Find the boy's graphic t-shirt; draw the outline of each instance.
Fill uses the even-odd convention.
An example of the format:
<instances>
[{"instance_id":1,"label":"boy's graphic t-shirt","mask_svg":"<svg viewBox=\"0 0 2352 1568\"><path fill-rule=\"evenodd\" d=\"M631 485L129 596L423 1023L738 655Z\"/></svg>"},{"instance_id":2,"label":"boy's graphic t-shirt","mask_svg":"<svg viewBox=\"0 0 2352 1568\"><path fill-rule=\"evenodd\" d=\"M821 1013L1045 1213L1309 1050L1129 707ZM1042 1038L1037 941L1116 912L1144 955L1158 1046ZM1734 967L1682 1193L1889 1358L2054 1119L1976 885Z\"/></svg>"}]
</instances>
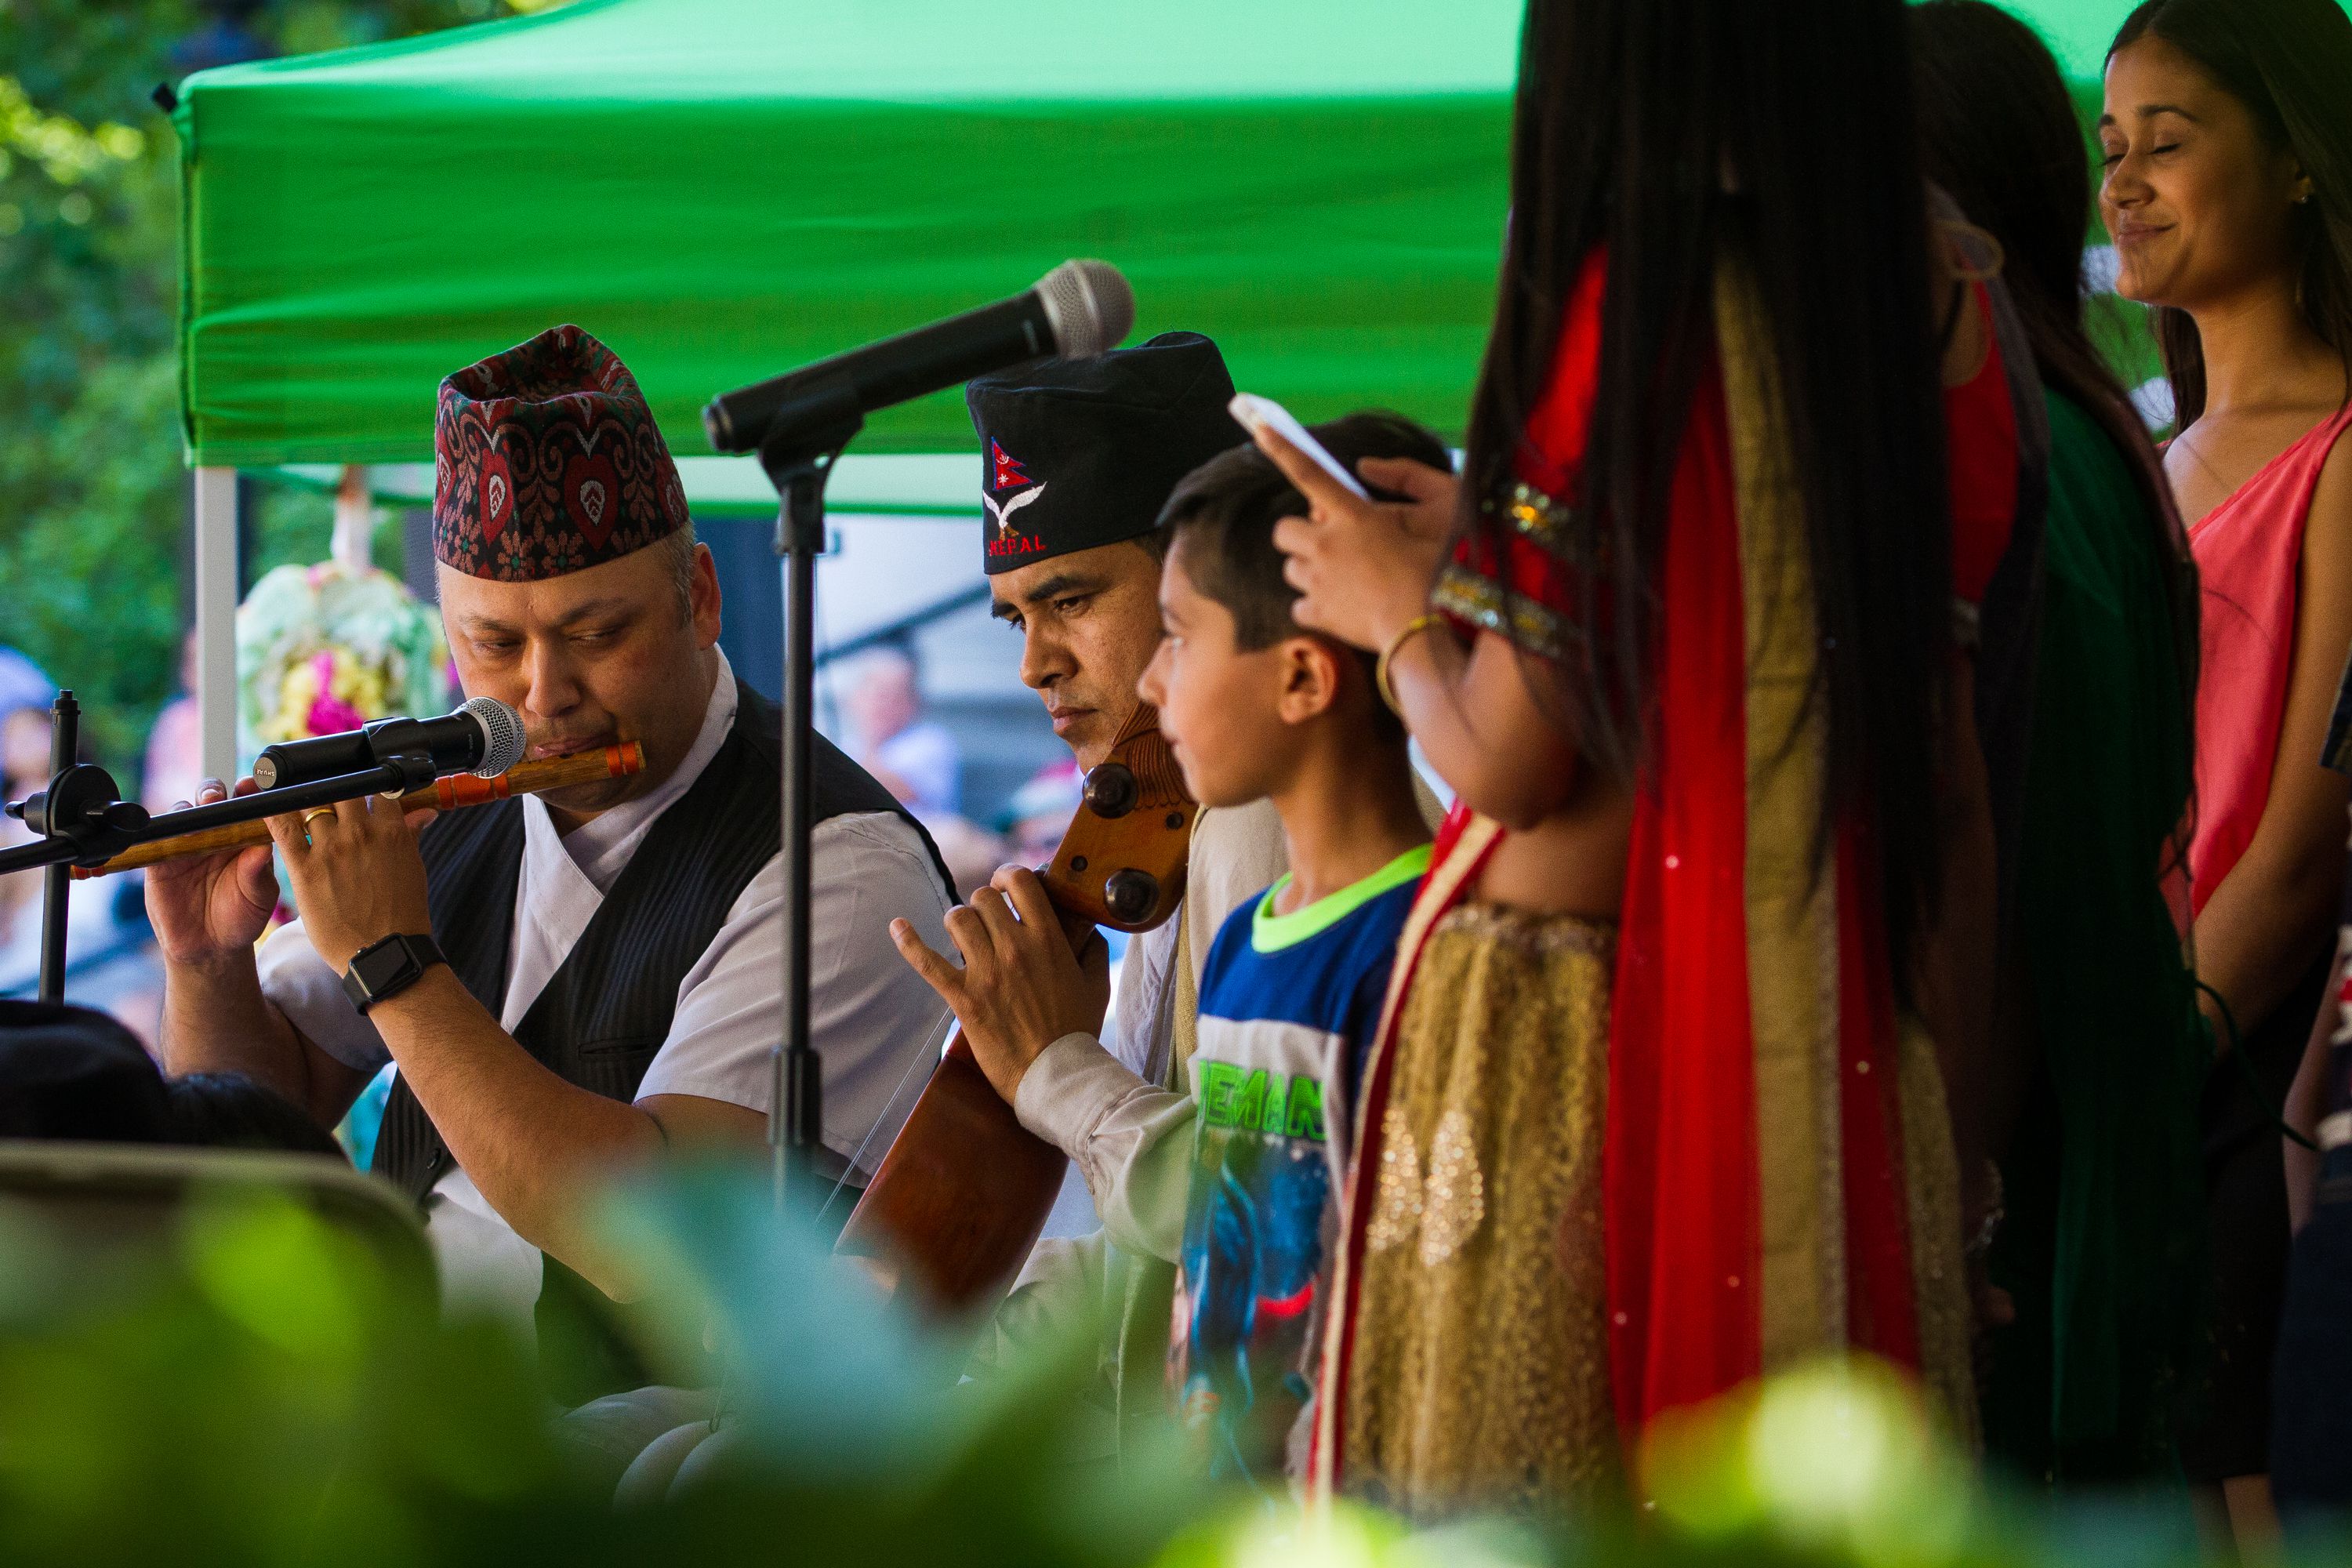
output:
<instances>
[{"instance_id":1,"label":"boy's graphic t-shirt","mask_svg":"<svg viewBox=\"0 0 2352 1568\"><path fill-rule=\"evenodd\" d=\"M1185 1428L1205 1447L1212 1474L1224 1477L1279 1475L1314 1384L1328 1253L1338 1230L1338 1201L1351 1140L1350 1110L1363 1058L1376 1032L1400 934L1431 854L1424 844L1360 881L1288 915L1273 912L1286 879L1229 917L1212 945L1200 986L1196 1047L1188 1069L1196 1107L1194 1153L1171 1340L1171 1377Z\"/></svg>"}]
</instances>

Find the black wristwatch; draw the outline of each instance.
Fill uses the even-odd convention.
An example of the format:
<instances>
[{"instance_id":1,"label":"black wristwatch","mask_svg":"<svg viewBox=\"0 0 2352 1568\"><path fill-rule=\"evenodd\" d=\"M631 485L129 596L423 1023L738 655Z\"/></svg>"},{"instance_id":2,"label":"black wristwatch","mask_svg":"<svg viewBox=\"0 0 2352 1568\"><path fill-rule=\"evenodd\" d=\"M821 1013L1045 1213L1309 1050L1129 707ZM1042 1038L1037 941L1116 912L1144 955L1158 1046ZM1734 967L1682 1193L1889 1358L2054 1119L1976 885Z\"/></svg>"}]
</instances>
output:
<instances>
[{"instance_id":1,"label":"black wristwatch","mask_svg":"<svg viewBox=\"0 0 2352 1568\"><path fill-rule=\"evenodd\" d=\"M420 979L430 966L448 962L430 935L393 934L370 944L354 955L341 981L344 992L361 1016L366 1015L372 1006L400 993Z\"/></svg>"}]
</instances>

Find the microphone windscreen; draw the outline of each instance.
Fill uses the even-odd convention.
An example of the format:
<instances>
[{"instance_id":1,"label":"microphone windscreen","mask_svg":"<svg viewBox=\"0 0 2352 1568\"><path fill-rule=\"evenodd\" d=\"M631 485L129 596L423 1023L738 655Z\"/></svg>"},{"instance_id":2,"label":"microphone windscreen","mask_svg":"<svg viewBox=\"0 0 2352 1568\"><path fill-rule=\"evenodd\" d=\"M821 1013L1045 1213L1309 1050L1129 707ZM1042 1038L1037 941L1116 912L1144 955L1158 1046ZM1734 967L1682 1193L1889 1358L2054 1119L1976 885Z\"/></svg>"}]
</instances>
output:
<instances>
[{"instance_id":1,"label":"microphone windscreen","mask_svg":"<svg viewBox=\"0 0 2352 1568\"><path fill-rule=\"evenodd\" d=\"M1092 358L1118 346L1132 329L1136 313L1132 289L1116 268L1097 259L1072 259L1054 268L1035 285L1054 333L1057 355L1066 358Z\"/></svg>"},{"instance_id":2,"label":"microphone windscreen","mask_svg":"<svg viewBox=\"0 0 2352 1568\"><path fill-rule=\"evenodd\" d=\"M477 776L490 778L506 773L521 761L525 748L524 726L517 710L501 701L484 696L468 699L460 710L472 714L482 728L485 742L481 763L471 771Z\"/></svg>"}]
</instances>

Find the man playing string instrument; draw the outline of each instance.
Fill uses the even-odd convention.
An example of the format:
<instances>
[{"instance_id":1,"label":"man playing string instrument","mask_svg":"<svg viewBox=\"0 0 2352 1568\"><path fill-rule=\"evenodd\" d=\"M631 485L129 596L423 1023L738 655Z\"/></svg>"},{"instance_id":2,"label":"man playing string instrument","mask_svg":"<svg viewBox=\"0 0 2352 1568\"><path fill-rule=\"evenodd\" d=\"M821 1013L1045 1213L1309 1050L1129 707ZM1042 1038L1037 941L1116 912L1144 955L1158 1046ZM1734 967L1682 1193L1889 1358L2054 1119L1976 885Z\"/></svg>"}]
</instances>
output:
<instances>
[{"instance_id":1,"label":"man playing string instrument","mask_svg":"<svg viewBox=\"0 0 2352 1568\"><path fill-rule=\"evenodd\" d=\"M373 1166L420 1201L451 1293L510 1310L582 1352L550 1369L551 1390L571 1402L641 1380L595 1324L597 1296L630 1292L585 1226L581 1194L672 1145L757 1146L771 1108L782 934L777 709L737 679L719 648L720 595L709 550L696 543L674 464L633 377L593 336L566 325L449 377L439 393L434 532L442 613L461 684L520 711L532 758L635 740L646 752L642 773L443 816L426 826L372 800L270 820L301 917L254 951L278 895L269 853L260 847L154 868L146 895L166 964L163 1051L171 1073L238 1069L266 1082L331 1126L388 1059L398 1068ZM948 882L926 834L871 778L819 738L814 763L813 1030L826 1078L821 1167L861 1183L902 1118L941 1016L936 1000L889 949L894 917L940 941ZM373 995L347 994L346 974L369 952L411 956Z\"/></svg>"}]
</instances>

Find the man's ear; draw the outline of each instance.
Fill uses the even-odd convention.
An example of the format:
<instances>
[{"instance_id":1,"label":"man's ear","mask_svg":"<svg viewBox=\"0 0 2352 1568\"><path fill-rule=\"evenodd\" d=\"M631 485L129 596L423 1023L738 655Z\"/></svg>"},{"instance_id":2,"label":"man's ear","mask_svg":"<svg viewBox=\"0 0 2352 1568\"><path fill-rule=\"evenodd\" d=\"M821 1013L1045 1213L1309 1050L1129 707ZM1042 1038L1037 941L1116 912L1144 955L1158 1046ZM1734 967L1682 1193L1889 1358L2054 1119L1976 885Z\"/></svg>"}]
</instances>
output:
<instances>
[{"instance_id":1,"label":"man's ear","mask_svg":"<svg viewBox=\"0 0 2352 1568\"><path fill-rule=\"evenodd\" d=\"M699 647L706 649L717 644L721 627L722 594L716 571L714 555L707 543L697 542L689 598L692 620Z\"/></svg>"},{"instance_id":2,"label":"man's ear","mask_svg":"<svg viewBox=\"0 0 2352 1568\"><path fill-rule=\"evenodd\" d=\"M1322 638L1299 634L1285 639L1276 647L1281 662L1283 683L1277 710L1285 723L1298 724L1311 721L1334 709L1339 703L1344 678L1338 653Z\"/></svg>"}]
</instances>

